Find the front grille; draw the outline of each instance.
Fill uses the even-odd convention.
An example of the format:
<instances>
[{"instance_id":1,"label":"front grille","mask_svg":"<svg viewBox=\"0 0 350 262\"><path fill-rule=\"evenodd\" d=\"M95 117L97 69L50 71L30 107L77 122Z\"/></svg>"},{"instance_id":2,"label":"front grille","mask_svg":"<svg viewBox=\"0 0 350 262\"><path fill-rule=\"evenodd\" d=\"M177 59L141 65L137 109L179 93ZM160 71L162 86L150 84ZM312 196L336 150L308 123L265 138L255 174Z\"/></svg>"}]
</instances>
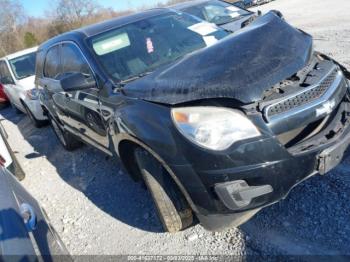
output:
<instances>
[{"instance_id":1,"label":"front grille","mask_svg":"<svg viewBox=\"0 0 350 262\"><path fill-rule=\"evenodd\" d=\"M332 84L335 80L338 72L335 68L331 73L318 84L308 88L304 91L286 99L277 103L271 105L267 107L266 114L269 117L280 114L299 107L320 98L327 90Z\"/></svg>"}]
</instances>

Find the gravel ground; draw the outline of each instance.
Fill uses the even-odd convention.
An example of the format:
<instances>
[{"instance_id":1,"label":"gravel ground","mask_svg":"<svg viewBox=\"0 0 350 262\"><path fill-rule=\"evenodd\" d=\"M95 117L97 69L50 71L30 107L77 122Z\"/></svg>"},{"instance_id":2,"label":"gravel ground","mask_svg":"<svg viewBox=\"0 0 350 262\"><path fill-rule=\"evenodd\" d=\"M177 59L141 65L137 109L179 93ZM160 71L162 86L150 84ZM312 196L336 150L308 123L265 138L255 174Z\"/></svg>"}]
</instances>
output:
<instances>
[{"instance_id":1,"label":"gravel ground","mask_svg":"<svg viewBox=\"0 0 350 262\"><path fill-rule=\"evenodd\" d=\"M0 112L4 118L3 124L9 134L9 141L14 151L18 152L18 157L27 175L23 184L39 201L47 212L52 223L73 255L102 254L106 255L125 254L179 255L198 254L233 255L317 254L350 254L350 207L347 200L350 196L350 155L346 154L344 162L327 176L316 176L294 189L286 200L265 209L250 221L238 229L234 228L220 233L207 232L199 225L176 234L162 233L160 223L157 218L148 192L140 185L135 183L121 170L118 162L87 146L72 153L63 150L49 127L37 129L31 125L28 118L23 115L18 115L8 107ZM282 11L288 21L315 36L315 48L335 58L350 68L350 33L350 17L348 13L350 1L344 0L303 1L299 0L280 0L257 8L264 12L270 9L277 9Z\"/></svg>"},{"instance_id":2,"label":"gravel ground","mask_svg":"<svg viewBox=\"0 0 350 262\"><path fill-rule=\"evenodd\" d=\"M208 232L198 225L175 235L161 232L161 226L156 216L150 196L146 190L139 184L133 182L120 168L119 163L96 150L87 146L73 152L65 152L58 142L53 132L49 127L38 129L32 126L28 118L22 115L17 115L12 109L8 108L0 112L7 120L1 121L9 135L9 141L13 150L18 152L18 158L27 176L23 183L26 188L37 198L47 212L52 223L72 255L91 254L97 255L134 254L190 255L199 254L222 254L241 255L245 253L244 239L239 229L232 229L222 233L214 233Z\"/></svg>"}]
</instances>

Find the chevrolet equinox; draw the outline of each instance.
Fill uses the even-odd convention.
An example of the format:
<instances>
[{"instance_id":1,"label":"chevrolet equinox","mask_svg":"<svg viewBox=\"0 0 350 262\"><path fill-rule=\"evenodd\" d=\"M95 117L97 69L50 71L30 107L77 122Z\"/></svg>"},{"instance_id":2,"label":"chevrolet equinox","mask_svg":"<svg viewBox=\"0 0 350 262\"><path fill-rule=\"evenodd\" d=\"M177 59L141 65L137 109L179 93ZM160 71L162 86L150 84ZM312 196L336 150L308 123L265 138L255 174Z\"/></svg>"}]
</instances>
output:
<instances>
[{"instance_id":1,"label":"chevrolet equinox","mask_svg":"<svg viewBox=\"0 0 350 262\"><path fill-rule=\"evenodd\" d=\"M340 162L350 140L349 71L330 58L313 50L312 36L291 26L274 12L257 17L244 27L232 34L217 26L185 13L164 8L151 10L111 20L60 35L41 45L37 53L36 85L40 92L41 105L62 145L68 150L73 150L83 142L91 145L111 156L118 156L132 178L144 181L150 191L165 231L176 232L192 225L195 217L208 230L218 230L242 224L263 208L285 198L293 187L313 175L326 173Z\"/></svg>"}]
</instances>

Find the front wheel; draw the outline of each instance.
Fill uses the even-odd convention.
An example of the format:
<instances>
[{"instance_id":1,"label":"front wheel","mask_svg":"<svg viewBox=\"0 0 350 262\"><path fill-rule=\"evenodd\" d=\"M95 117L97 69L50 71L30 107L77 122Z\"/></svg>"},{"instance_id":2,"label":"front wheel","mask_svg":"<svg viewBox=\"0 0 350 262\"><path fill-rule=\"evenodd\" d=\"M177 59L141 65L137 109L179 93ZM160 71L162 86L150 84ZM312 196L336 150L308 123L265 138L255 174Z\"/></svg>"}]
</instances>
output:
<instances>
[{"instance_id":1,"label":"front wheel","mask_svg":"<svg viewBox=\"0 0 350 262\"><path fill-rule=\"evenodd\" d=\"M50 116L48 116L49 120L49 121L54 132L61 144L67 151L72 151L82 146L82 143L76 139L73 135L69 134L59 123Z\"/></svg>"},{"instance_id":2,"label":"front wheel","mask_svg":"<svg viewBox=\"0 0 350 262\"><path fill-rule=\"evenodd\" d=\"M192 225L193 221L193 216L192 211L187 201L176 184L161 164L151 155L145 150L139 148L135 150L135 157L146 185L151 194L158 212L158 215L166 232L174 233L182 230Z\"/></svg>"}]
</instances>

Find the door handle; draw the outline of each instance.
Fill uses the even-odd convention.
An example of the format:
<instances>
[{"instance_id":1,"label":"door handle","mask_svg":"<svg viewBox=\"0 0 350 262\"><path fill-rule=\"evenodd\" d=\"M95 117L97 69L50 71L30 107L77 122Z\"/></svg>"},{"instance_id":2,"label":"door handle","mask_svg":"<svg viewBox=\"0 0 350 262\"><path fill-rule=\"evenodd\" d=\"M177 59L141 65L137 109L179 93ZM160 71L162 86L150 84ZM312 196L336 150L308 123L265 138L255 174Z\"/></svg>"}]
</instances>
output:
<instances>
[{"instance_id":1,"label":"door handle","mask_svg":"<svg viewBox=\"0 0 350 262\"><path fill-rule=\"evenodd\" d=\"M20 207L20 213L24 221L26 227L29 232L31 232L35 230L37 225L37 218L33 208L29 204L25 203L22 203Z\"/></svg>"}]
</instances>

